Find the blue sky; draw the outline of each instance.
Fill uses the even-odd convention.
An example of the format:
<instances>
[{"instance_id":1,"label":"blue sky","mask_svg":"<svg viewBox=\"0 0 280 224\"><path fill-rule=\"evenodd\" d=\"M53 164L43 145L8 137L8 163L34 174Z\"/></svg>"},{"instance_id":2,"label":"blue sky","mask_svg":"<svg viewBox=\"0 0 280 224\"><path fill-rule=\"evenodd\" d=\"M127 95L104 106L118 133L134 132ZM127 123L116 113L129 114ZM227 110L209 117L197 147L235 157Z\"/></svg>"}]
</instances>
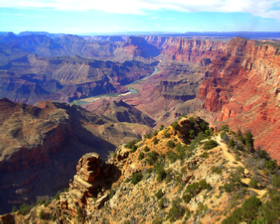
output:
<instances>
[{"instance_id":1,"label":"blue sky","mask_svg":"<svg viewBox=\"0 0 280 224\"><path fill-rule=\"evenodd\" d=\"M177 32L200 31L280 31L280 0L267 0L263 1L255 0L150 0L77 0L0 0L0 31L11 31L17 33L23 31L45 31L55 33L71 33L75 34L84 33L114 33L143 31L144 32Z\"/></svg>"}]
</instances>

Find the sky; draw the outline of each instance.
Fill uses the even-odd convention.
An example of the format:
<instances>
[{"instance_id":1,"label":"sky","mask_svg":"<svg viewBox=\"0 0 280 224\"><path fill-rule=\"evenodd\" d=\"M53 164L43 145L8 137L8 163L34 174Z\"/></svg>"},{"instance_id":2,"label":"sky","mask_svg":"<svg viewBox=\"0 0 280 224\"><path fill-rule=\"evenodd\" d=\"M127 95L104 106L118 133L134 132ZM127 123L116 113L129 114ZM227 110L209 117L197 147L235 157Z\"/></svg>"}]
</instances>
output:
<instances>
[{"instance_id":1,"label":"sky","mask_svg":"<svg viewBox=\"0 0 280 224\"><path fill-rule=\"evenodd\" d=\"M45 31L53 33L69 33L74 34L140 32L152 32L181 33L195 31L201 32L206 31L228 32L233 31L270 31L275 32L280 31L280 0L0 0L0 31L7 31L17 33L24 31Z\"/></svg>"}]
</instances>

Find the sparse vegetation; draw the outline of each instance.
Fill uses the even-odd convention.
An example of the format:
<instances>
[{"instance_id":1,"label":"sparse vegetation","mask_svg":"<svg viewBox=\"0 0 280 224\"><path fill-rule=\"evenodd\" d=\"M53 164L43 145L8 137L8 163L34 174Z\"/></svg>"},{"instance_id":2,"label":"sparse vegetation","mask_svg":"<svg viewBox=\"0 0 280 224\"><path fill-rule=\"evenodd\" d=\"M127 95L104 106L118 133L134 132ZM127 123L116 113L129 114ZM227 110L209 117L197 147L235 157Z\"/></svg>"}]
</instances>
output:
<instances>
[{"instance_id":1,"label":"sparse vegetation","mask_svg":"<svg viewBox=\"0 0 280 224\"><path fill-rule=\"evenodd\" d=\"M211 140L205 142L203 149L208 150L214 148L218 146L218 143L214 140L211 139Z\"/></svg>"},{"instance_id":2,"label":"sparse vegetation","mask_svg":"<svg viewBox=\"0 0 280 224\"><path fill-rule=\"evenodd\" d=\"M157 198L157 199L161 199L162 198L164 194L161 189L159 190L158 191L155 195Z\"/></svg>"},{"instance_id":3,"label":"sparse vegetation","mask_svg":"<svg viewBox=\"0 0 280 224\"><path fill-rule=\"evenodd\" d=\"M167 146L172 149L175 148L176 145L175 145L174 141L170 140L167 142Z\"/></svg>"},{"instance_id":4,"label":"sparse vegetation","mask_svg":"<svg viewBox=\"0 0 280 224\"><path fill-rule=\"evenodd\" d=\"M185 209L181 206L180 200L177 198L172 201L172 206L170 210L169 209L168 218L169 218L171 222L173 222L182 218L185 213Z\"/></svg>"},{"instance_id":5,"label":"sparse vegetation","mask_svg":"<svg viewBox=\"0 0 280 224\"><path fill-rule=\"evenodd\" d=\"M178 122L179 121L175 121L170 125L176 130L177 130L181 127L180 126Z\"/></svg>"},{"instance_id":6,"label":"sparse vegetation","mask_svg":"<svg viewBox=\"0 0 280 224\"><path fill-rule=\"evenodd\" d=\"M149 139L153 136L149 133L144 135L144 139Z\"/></svg>"},{"instance_id":7,"label":"sparse vegetation","mask_svg":"<svg viewBox=\"0 0 280 224\"><path fill-rule=\"evenodd\" d=\"M54 198L55 200L59 200L60 196L60 193L62 192L58 191L55 196Z\"/></svg>"},{"instance_id":8,"label":"sparse vegetation","mask_svg":"<svg viewBox=\"0 0 280 224\"><path fill-rule=\"evenodd\" d=\"M186 203L189 203L192 198L196 196L196 195L200 193L201 190L209 189L211 188L210 184L209 184L204 180L200 180L202 181L194 183L190 185L189 185L184 193L183 198Z\"/></svg>"},{"instance_id":9,"label":"sparse vegetation","mask_svg":"<svg viewBox=\"0 0 280 224\"><path fill-rule=\"evenodd\" d=\"M24 204L21 205L19 211L18 210L19 214L25 215L30 211L32 207L29 205L24 203Z\"/></svg>"},{"instance_id":10,"label":"sparse vegetation","mask_svg":"<svg viewBox=\"0 0 280 224\"><path fill-rule=\"evenodd\" d=\"M139 155L138 160L142 160L144 158L145 154L142 152L140 152Z\"/></svg>"},{"instance_id":11,"label":"sparse vegetation","mask_svg":"<svg viewBox=\"0 0 280 224\"><path fill-rule=\"evenodd\" d=\"M154 145L158 144L159 141L158 140L155 136L153 139L153 143Z\"/></svg>"},{"instance_id":12,"label":"sparse vegetation","mask_svg":"<svg viewBox=\"0 0 280 224\"><path fill-rule=\"evenodd\" d=\"M44 211L45 210L41 210L39 214L39 219L44 219L45 214Z\"/></svg>"},{"instance_id":13,"label":"sparse vegetation","mask_svg":"<svg viewBox=\"0 0 280 224\"><path fill-rule=\"evenodd\" d=\"M152 165L156 162L159 155L157 152L153 151L147 154L148 155L148 159L147 160L149 165Z\"/></svg>"},{"instance_id":14,"label":"sparse vegetation","mask_svg":"<svg viewBox=\"0 0 280 224\"><path fill-rule=\"evenodd\" d=\"M144 151L147 152L151 150L146 146L145 145Z\"/></svg>"},{"instance_id":15,"label":"sparse vegetation","mask_svg":"<svg viewBox=\"0 0 280 224\"><path fill-rule=\"evenodd\" d=\"M131 182L131 183L135 185L143 179L143 176L141 172L133 174L133 176Z\"/></svg>"}]
</instances>

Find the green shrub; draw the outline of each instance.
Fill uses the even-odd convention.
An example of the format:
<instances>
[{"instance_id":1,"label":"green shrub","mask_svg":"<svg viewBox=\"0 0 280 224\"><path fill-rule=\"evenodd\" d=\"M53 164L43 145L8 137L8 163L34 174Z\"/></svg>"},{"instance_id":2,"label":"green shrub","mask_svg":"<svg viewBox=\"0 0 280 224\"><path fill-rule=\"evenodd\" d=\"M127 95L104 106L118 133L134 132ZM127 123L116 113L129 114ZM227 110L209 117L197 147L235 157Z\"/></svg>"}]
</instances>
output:
<instances>
[{"instance_id":1,"label":"green shrub","mask_svg":"<svg viewBox=\"0 0 280 224\"><path fill-rule=\"evenodd\" d=\"M180 219L181 218L182 218L185 213L185 209L181 206L179 199L174 199L172 202L172 208L169 210L168 217L169 218L171 222L173 222Z\"/></svg>"},{"instance_id":2,"label":"green shrub","mask_svg":"<svg viewBox=\"0 0 280 224\"><path fill-rule=\"evenodd\" d=\"M230 139L228 145L231 149L232 148L235 146L235 141L232 139Z\"/></svg>"},{"instance_id":3,"label":"green shrub","mask_svg":"<svg viewBox=\"0 0 280 224\"><path fill-rule=\"evenodd\" d=\"M259 208L260 208L262 204L260 200L255 196L252 196L244 202L241 208L235 209L231 215L221 223L226 224L231 224L240 223L244 221L247 223L257 223L254 221L256 217L258 217L259 212ZM259 218L264 220L266 219L264 218ZM270 223L275 223L273 222L267 222ZM271 216L271 214L268 215Z\"/></svg>"},{"instance_id":4,"label":"green shrub","mask_svg":"<svg viewBox=\"0 0 280 224\"><path fill-rule=\"evenodd\" d=\"M137 140L132 140L134 141L131 141L124 145L124 147L131 149L133 148L134 145L135 147L136 141Z\"/></svg>"},{"instance_id":5,"label":"green shrub","mask_svg":"<svg viewBox=\"0 0 280 224\"><path fill-rule=\"evenodd\" d=\"M208 189L208 191L211 187L210 184L209 184L204 180L200 180L202 181L194 183L190 185L189 185L184 193L183 198L186 203L189 203L192 198L196 196L196 195L200 193L201 190L205 190Z\"/></svg>"},{"instance_id":6,"label":"green shrub","mask_svg":"<svg viewBox=\"0 0 280 224\"><path fill-rule=\"evenodd\" d=\"M201 180L199 183L199 185L202 191L203 190L207 190L211 189L210 183L209 185L205 180Z\"/></svg>"},{"instance_id":7,"label":"green shrub","mask_svg":"<svg viewBox=\"0 0 280 224\"><path fill-rule=\"evenodd\" d=\"M139 161L143 159L145 155L142 151L141 153L140 151L138 159Z\"/></svg>"},{"instance_id":8,"label":"green shrub","mask_svg":"<svg viewBox=\"0 0 280 224\"><path fill-rule=\"evenodd\" d=\"M195 136L195 131L194 130L190 130L189 132L189 136L191 139L195 139L196 135Z\"/></svg>"},{"instance_id":9,"label":"green shrub","mask_svg":"<svg viewBox=\"0 0 280 224\"><path fill-rule=\"evenodd\" d=\"M44 219L45 214L43 210L41 210L39 214L39 218L42 219Z\"/></svg>"},{"instance_id":10,"label":"green shrub","mask_svg":"<svg viewBox=\"0 0 280 224\"><path fill-rule=\"evenodd\" d=\"M223 187L226 192L231 193L235 188L237 186L233 183L226 183L226 185L225 183Z\"/></svg>"},{"instance_id":11,"label":"green shrub","mask_svg":"<svg viewBox=\"0 0 280 224\"><path fill-rule=\"evenodd\" d=\"M24 204L21 205L19 211L20 214L25 215L31 210L31 206L29 206L29 205L24 203Z\"/></svg>"},{"instance_id":12,"label":"green shrub","mask_svg":"<svg viewBox=\"0 0 280 224\"><path fill-rule=\"evenodd\" d=\"M112 189L111 189L109 193L109 197L110 199L115 195L116 191Z\"/></svg>"},{"instance_id":13,"label":"green shrub","mask_svg":"<svg viewBox=\"0 0 280 224\"><path fill-rule=\"evenodd\" d=\"M158 182L162 182L166 177L167 174L166 173L164 169L163 165L160 165L156 167L157 180Z\"/></svg>"},{"instance_id":14,"label":"green shrub","mask_svg":"<svg viewBox=\"0 0 280 224\"><path fill-rule=\"evenodd\" d=\"M245 138L246 146L251 149L254 149L254 141L253 136L251 132L252 131L249 131L245 133Z\"/></svg>"},{"instance_id":15,"label":"green shrub","mask_svg":"<svg viewBox=\"0 0 280 224\"><path fill-rule=\"evenodd\" d=\"M133 176L131 182L131 183L135 185L142 180L143 176L141 172L140 172L133 174Z\"/></svg>"},{"instance_id":16,"label":"green shrub","mask_svg":"<svg viewBox=\"0 0 280 224\"><path fill-rule=\"evenodd\" d=\"M50 204L50 200L46 200L44 203L44 207L46 207ZM65 190L65 189L64 188L64 190Z\"/></svg>"},{"instance_id":17,"label":"green shrub","mask_svg":"<svg viewBox=\"0 0 280 224\"><path fill-rule=\"evenodd\" d=\"M181 127L180 126L178 122L179 121L175 121L170 125L176 130L177 130Z\"/></svg>"},{"instance_id":18,"label":"green shrub","mask_svg":"<svg viewBox=\"0 0 280 224\"><path fill-rule=\"evenodd\" d=\"M148 159L147 160L149 165L153 165L157 160L159 155L156 151L153 151L147 154L148 155Z\"/></svg>"},{"instance_id":19,"label":"green shrub","mask_svg":"<svg viewBox=\"0 0 280 224\"><path fill-rule=\"evenodd\" d=\"M14 206L12 209L12 211L13 213L17 211L17 208Z\"/></svg>"},{"instance_id":20,"label":"green shrub","mask_svg":"<svg viewBox=\"0 0 280 224\"><path fill-rule=\"evenodd\" d=\"M166 127L164 125L161 125L159 130L161 131Z\"/></svg>"},{"instance_id":21,"label":"green shrub","mask_svg":"<svg viewBox=\"0 0 280 224\"><path fill-rule=\"evenodd\" d=\"M244 202L242 206L243 214L244 217L246 221L252 221L256 216L257 218L259 208L262 204L260 200L256 196L252 196Z\"/></svg>"},{"instance_id":22,"label":"green shrub","mask_svg":"<svg viewBox=\"0 0 280 224\"><path fill-rule=\"evenodd\" d=\"M167 157L170 161L172 163L176 162L177 158L178 160L178 156L175 152L171 151L168 151L166 154Z\"/></svg>"},{"instance_id":23,"label":"green shrub","mask_svg":"<svg viewBox=\"0 0 280 224\"><path fill-rule=\"evenodd\" d=\"M153 139L153 143L154 145L158 144L159 141L158 140L155 136Z\"/></svg>"},{"instance_id":24,"label":"green shrub","mask_svg":"<svg viewBox=\"0 0 280 224\"><path fill-rule=\"evenodd\" d=\"M237 132L237 137L243 137L243 136L242 132L239 128Z\"/></svg>"},{"instance_id":25,"label":"green shrub","mask_svg":"<svg viewBox=\"0 0 280 224\"><path fill-rule=\"evenodd\" d=\"M257 181L255 179L251 179L249 183L249 187L257 189L258 187Z\"/></svg>"},{"instance_id":26,"label":"green shrub","mask_svg":"<svg viewBox=\"0 0 280 224\"><path fill-rule=\"evenodd\" d=\"M77 219L80 220L83 218L83 212L80 206L79 208L78 206L77 211L77 216L78 214Z\"/></svg>"},{"instance_id":27,"label":"green shrub","mask_svg":"<svg viewBox=\"0 0 280 224\"><path fill-rule=\"evenodd\" d=\"M135 145L134 144L131 148L130 152L133 153L137 150L137 146Z\"/></svg>"},{"instance_id":28,"label":"green shrub","mask_svg":"<svg viewBox=\"0 0 280 224\"><path fill-rule=\"evenodd\" d=\"M205 134L208 136L210 136L214 133L212 133L211 130L205 130Z\"/></svg>"},{"instance_id":29,"label":"green shrub","mask_svg":"<svg viewBox=\"0 0 280 224\"><path fill-rule=\"evenodd\" d=\"M145 139L149 139L153 136L149 133L147 134L145 134L144 137Z\"/></svg>"},{"instance_id":30,"label":"green shrub","mask_svg":"<svg viewBox=\"0 0 280 224\"><path fill-rule=\"evenodd\" d=\"M220 131L229 131L230 129L229 130L229 125L224 125L220 127L219 130Z\"/></svg>"},{"instance_id":31,"label":"green shrub","mask_svg":"<svg viewBox=\"0 0 280 224\"><path fill-rule=\"evenodd\" d=\"M204 121L199 124L200 128L204 131L209 129L209 124Z\"/></svg>"},{"instance_id":32,"label":"green shrub","mask_svg":"<svg viewBox=\"0 0 280 224\"><path fill-rule=\"evenodd\" d=\"M55 196L54 198L55 200L59 200L60 198L60 193L62 192L58 191Z\"/></svg>"},{"instance_id":33,"label":"green shrub","mask_svg":"<svg viewBox=\"0 0 280 224\"><path fill-rule=\"evenodd\" d=\"M205 152L199 156L202 158L206 158L204 159L209 158L209 154L206 152Z\"/></svg>"},{"instance_id":34,"label":"green shrub","mask_svg":"<svg viewBox=\"0 0 280 224\"><path fill-rule=\"evenodd\" d=\"M200 144L202 140L203 140L208 137L202 132L199 132L199 134L197 136L191 143L187 148L188 151L193 151L197 146L197 144Z\"/></svg>"},{"instance_id":35,"label":"green shrub","mask_svg":"<svg viewBox=\"0 0 280 224\"><path fill-rule=\"evenodd\" d=\"M170 140L167 142L167 145L168 147L173 149L173 147L174 149L176 145L175 145L174 141Z\"/></svg>"},{"instance_id":36,"label":"green shrub","mask_svg":"<svg viewBox=\"0 0 280 224\"><path fill-rule=\"evenodd\" d=\"M277 164L276 160L270 160L265 163L265 167L270 170L275 170L273 169L277 168Z\"/></svg>"},{"instance_id":37,"label":"green shrub","mask_svg":"<svg viewBox=\"0 0 280 224\"><path fill-rule=\"evenodd\" d=\"M146 146L145 145L144 151L147 152L151 150Z\"/></svg>"},{"instance_id":38,"label":"green shrub","mask_svg":"<svg viewBox=\"0 0 280 224\"><path fill-rule=\"evenodd\" d=\"M157 198L157 199L161 199L162 198L164 194L161 189L159 190L158 191L155 195Z\"/></svg>"},{"instance_id":39,"label":"green shrub","mask_svg":"<svg viewBox=\"0 0 280 224\"><path fill-rule=\"evenodd\" d=\"M278 176L274 175L272 178L272 183L274 187L279 188L280 188L280 176Z\"/></svg>"},{"instance_id":40,"label":"green shrub","mask_svg":"<svg viewBox=\"0 0 280 224\"><path fill-rule=\"evenodd\" d=\"M157 136L158 135L158 131L156 129L153 134L153 136Z\"/></svg>"},{"instance_id":41,"label":"green shrub","mask_svg":"<svg viewBox=\"0 0 280 224\"><path fill-rule=\"evenodd\" d=\"M212 173L222 174L220 173L222 173L222 169L223 167L222 166L218 166L218 167L213 166L211 169Z\"/></svg>"},{"instance_id":42,"label":"green shrub","mask_svg":"<svg viewBox=\"0 0 280 224\"><path fill-rule=\"evenodd\" d=\"M218 143L214 140L211 139L211 140L205 142L203 149L208 150L214 148L218 146Z\"/></svg>"},{"instance_id":43,"label":"green shrub","mask_svg":"<svg viewBox=\"0 0 280 224\"><path fill-rule=\"evenodd\" d=\"M164 205L163 198L158 201L158 205L160 209L164 209Z\"/></svg>"},{"instance_id":44,"label":"green shrub","mask_svg":"<svg viewBox=\"0 0 280 224\"><path fill-rule=\"evenodd\" d=\"M170 136L170 135L167 130L165 131L164 131L163 135L165 138L169 138Z\"/></svg>"}]
</instances>

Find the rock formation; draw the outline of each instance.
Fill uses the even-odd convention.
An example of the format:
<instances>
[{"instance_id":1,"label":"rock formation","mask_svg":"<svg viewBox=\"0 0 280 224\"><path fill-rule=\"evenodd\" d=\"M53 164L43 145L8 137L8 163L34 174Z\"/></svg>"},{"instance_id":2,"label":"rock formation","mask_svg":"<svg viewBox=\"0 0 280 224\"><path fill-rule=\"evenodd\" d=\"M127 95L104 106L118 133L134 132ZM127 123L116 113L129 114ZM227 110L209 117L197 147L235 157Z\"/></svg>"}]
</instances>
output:
<instances>
[{"instance_id":1,"label":"rock formation","mask_svg":"<svg viewBox=\"0 0 280 224\"><path fill-rule=\"evenodd\" d=\"M105 100L100 100L96 102L90 103L83 106L82 107L95 114L101 114L111 119L116 122L120 122L135 123L142 124L146 125L150 127L154 127L155 125L155 120L154 120L147 115L142 112L134 107L126 103L121 100L117 101L115 101L111 99L103 99Z\"/></svg>"},{"instance_id":2,"label":"rock formation","mask_svg":"<svg viewBox=\"0 0 280 224\"><path fill-rule=\"evenodd\" d=\"M225 53L218 59L213 61L206 73L207 79L202 82L197 97L205 101L203 108L210 112L217 112L216 120L228 124L237 129L247 130L251 129L255 137L255 145L261 147L271 153L272 157L279 161L280 157L279 144L278 139L280 139L279 130L280 125L278 117L280 116L278 90L280 86L279 74L280 62L280 45L270 42L261 42L239 38L233 38L227 46Z\"/></svg>"},{"instance_id":3,"label":"rock formation","mask_svg":"<svg viewBox=\"0 0 280 224\"><path fill-rule=\"evenodd\" d=\"M60 194L60 203L62 208L70 210L76 213L79 208L85 209L86 208L92 212L96 209L100 208L108 198L108 194L101 195L106 189L110 189L110 185L113 181L117 179L119 174L116 169L114 170L112 165L101 162L99 154L93 153L87 153L80 159L76 168L77 172L73 179L70 183L69 191L64 193Z\"/></svg>"},{"instance_id":4,"label":"rock formation","mask_svg":"<svg viewBox=\"0 0 280 224\"><path fill-rule=\"evenodd\" d=\"M206 65L214 59L219 57L224 51L227 45L227 41L219 40L205 40L187 39L183 37L164 37L148 36L146 38L147 42L158 47L162 49L162 54L168 55L170 59L174 60L190 62L200 62L201 59L205 58L209 58L204 65Z\"/></svg>"},{"instance_id":5,"label":"rock formation","mask_svg":"<svg viewBox=\"0 0 280 224\"><path fill-rule=\"evenodd\" d=\"M12 207L25 203L31 203L36 201L38 196L54 196L57 191L62 189L68 185L68 181L74 174L77 161L83 154L90 152L97 152L101 157L106 158L111 151L118 145L136 138L141 138L142 135L151 132L151 128L140 124L131 124L124 122L114 122L109 118L102 115L95 115L78 106L61 103L46 101L37 103L33 106L20 103L14 103L5 98L0 100L0 174L1 178L0 191L1 189L0 198L1 202L0 213L11 211Z\"/></svg>"}]
</instances>

